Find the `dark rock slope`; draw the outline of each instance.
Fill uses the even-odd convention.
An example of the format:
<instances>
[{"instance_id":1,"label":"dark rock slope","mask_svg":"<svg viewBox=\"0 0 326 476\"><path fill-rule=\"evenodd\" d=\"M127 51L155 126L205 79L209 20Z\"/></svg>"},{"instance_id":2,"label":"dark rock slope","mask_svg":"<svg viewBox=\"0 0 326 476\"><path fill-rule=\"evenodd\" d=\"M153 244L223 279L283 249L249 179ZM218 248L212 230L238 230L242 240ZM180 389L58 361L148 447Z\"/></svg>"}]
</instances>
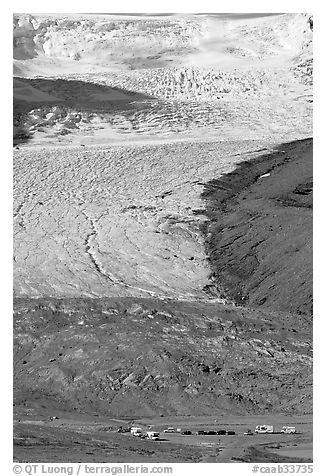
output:
<instances>
[{"instance_id":1,"label":"dark rock slope","mask_svg":"<svg viewBox=\"0 0 326 476\"><path fill-rule=\"evenodd\" d=\"M235 171L220 178L207 183L203 195L206 202L206 213L209 221L205 228L207 251L212 269L213 287L217 293L239 304L308 315L312 314L312 181L313 164L312 155L312 139L282 144L274 153L252 161L241 163Z\"/></svg>"},{"instance_id":2,"label":"dark rock slope","mask_svg":"<svg viewBox=\"0 0 326 476\"><path fill-rule=\"evenodd\" d=\"M37 414L42 406L60 408L72 411L96 411L102 414L129 417L159 415L204 415L225 411L237 414L283 411L293 413L311 412L312 380L312 359L310 318L269 312L213 303L163 301L148 299L120 298L116 299L77 299L73 300L19 299L15 302L15 332L14 392L16 410L24 408L29 415Z\"/></svg>"}]
</instances>

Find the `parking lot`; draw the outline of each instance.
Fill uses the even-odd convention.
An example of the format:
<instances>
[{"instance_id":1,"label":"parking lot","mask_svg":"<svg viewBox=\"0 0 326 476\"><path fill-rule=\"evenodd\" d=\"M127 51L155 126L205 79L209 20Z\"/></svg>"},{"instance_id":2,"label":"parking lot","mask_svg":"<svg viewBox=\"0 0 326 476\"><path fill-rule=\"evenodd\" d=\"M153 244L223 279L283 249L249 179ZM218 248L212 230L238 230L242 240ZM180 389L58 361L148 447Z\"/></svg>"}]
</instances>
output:
<instances>
[{"instance_id":1,"label":"parking lot","mask_svg":"<svg viewBox=\"0 0 326 476\"><path fill-rule=\"evenodd\" d=\"M270 451L277 459L277 454L295 458L303 458L312 459L312 426L311 415L288 417L281 415L270 415L269 417L257 415L248 416L220 416L216 418L208 417L182 417L173 419L168 418L151 420L144 420L138 421L139 426L143 425L144 431L148 427L160 432L160 438L157 444L163 442L203 448L207 448L216 462L229 462L243 456L251 447L262 451ZM255 429L258 424L272 424L274 433L256 434ZM295 426L296 434L285 434L280 432L283 426ZM247 435L249 429L252 434ZM214 432L223 434L209 434Z\"/></svg>"}]
</instances>

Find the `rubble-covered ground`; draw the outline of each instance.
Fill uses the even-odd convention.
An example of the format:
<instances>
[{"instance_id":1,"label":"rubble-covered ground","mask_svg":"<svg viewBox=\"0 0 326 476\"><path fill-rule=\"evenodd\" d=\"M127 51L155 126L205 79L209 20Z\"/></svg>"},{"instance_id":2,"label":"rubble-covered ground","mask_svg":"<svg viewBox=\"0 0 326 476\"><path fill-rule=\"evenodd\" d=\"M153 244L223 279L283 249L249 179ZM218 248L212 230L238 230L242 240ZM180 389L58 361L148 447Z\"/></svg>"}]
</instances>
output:
<instances>
[{"instance_id":1,"label":"rubble-covered ground","mask_svg":"<svg viewBox=\"0 0 326 476\"><path fill-rule=\"evenodd\" d=\"M14 376L15 460L20 461L140 461L229 462L235 457L255 462L255 454L261 461L286 462L308 462L312 457L310 448L308 452L304 448L311 443L312 359L311 318L291 314L243 308L214 303L132 298L88 299L16 299L15 304L15 355ZM230 429L236 431L236 436L220 437L191 437L167 438L162 430L170 425L191 430L194 436L198 429ZM146 430L150 424L161 433L161 442L151 442L116 433L119 426L128 427L134 422ZM243 436L244 431L264 422L273 423L278 434L259 437ZM279 434L281 426L296 423L298 436ZM278 455L270 448L293 448L292 456Z\"/></svg>"}]
</instances>

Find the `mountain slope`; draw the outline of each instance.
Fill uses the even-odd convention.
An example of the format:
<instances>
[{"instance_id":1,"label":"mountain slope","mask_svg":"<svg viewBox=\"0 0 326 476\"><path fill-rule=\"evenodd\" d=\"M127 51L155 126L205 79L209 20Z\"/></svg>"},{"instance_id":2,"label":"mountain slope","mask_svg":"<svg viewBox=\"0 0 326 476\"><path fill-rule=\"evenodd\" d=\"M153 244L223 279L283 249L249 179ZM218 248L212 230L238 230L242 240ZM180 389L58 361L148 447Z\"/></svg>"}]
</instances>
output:
<instances>
[{"instance_id":1,"label":"mountain slope","mask_svg":"<svg viewBox=\"0 0 326 476\"><path fill-rule=\"evenodd\" d=\"M249 310L216 304L119 298L121 299L30 300L22 299L15 302L15 406L38 409L38 400L50 403L53 397L59 406L71 411L95 411L108 415L131 417L166 415L207 415L217 411L226 411L235 414L257 413L270 411L296 413L311 412L311 333L309 320L291 315Z\"/></svg>"},{"instance_id":2,"label":"mountain slope","mask_svg":"<svg viewBox=\"0 0 326 476\"><path fill-rule=\"evenodd\" d=\"M243 163L233 172L208 183L203 194L207 205L207 215L211 221L205 228L207 239L207 251L209 255L213 279L220 294L238 303L250 306L262 306L269 309L312 315L312 233L313 203L312 198L313 166L312 139L281 145L274 153Z\"/></svg>"}]
</instances>

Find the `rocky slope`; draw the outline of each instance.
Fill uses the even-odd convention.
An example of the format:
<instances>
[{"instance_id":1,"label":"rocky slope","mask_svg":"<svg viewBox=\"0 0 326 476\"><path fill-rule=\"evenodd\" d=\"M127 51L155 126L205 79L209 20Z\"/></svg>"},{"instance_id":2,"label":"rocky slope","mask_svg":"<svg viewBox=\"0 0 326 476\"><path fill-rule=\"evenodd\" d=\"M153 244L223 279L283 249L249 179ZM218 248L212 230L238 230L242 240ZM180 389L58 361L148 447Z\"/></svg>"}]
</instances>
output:
<instances>
[{"instance_id":1,"label":"rocky slope","mask_svg":"<svg viewBox=\"0 0 326 476\"><path fill-rule=\"evenodd\" d=\"M283 144L274 153L242 164L233 172L207 184L203 193L207 206L208 225L204 226L207 239L207 247L216 288L222 297L227 297L237 303L277 310L312 315L312 217L313 158L312 149L312 140Z\"/></svg>"},{"instance_id":2,"label":"rocky slope","mask_svg":"<svg viewBox=\"0 0 326 476\"><path fill-rule=\"evenodd\" d=\"M52 405L53 398L57 407L72 411L97 411L103 414L130 417L180 414L203 415L222 410L235 414L277 412L311 412L311 366L312 362L310 320L302 317L215 304L133 299L122 299L28 300L20 299L15 302L15 405L31 408L32 414L37 414L39 404Z\"/></svg>"}]
</instances>

